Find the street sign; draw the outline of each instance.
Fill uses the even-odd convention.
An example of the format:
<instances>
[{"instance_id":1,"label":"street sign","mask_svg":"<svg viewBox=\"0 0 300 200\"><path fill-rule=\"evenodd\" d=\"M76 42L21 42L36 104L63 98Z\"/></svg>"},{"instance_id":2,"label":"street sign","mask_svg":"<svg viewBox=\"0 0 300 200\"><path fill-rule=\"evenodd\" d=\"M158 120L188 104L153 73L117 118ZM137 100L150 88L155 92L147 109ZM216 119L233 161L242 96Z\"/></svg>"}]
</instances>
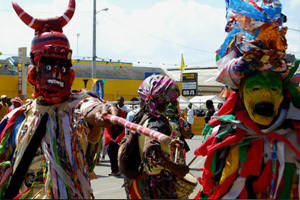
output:
<instances>
[{"instance_id":1,"label":"street sign","mask_svg":"<svg viewBox=\"0 0 300 200\"><path fill-rule=\"evenodd\" d=\"M197 96L197 92L198 78L198 74L196 73L183 73L182 76L182 95L185 96Z\"/></svg>"}]
</instances>

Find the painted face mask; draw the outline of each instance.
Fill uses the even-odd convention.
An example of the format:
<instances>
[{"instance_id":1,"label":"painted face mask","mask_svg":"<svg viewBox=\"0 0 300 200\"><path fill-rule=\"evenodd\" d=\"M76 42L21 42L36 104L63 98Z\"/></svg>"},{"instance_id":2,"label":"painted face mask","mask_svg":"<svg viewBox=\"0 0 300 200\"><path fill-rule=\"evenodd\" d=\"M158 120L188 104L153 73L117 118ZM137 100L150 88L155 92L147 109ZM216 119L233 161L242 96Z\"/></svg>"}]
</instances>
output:
<instances>
[{"instance_id":1,"label":"painted face mask","mask_svg":"<svg viewBox=\"0 0 300 200\"><path fill-rule=\"evenodd\" d=\"M13 7L17 14L24 23L35 30L35 35L31 44L31 65L28 71L28 80L34 87L33 97L37 98L39 102L46 105L61 102L67 99L71 92L71 86L74 79L74 72L71 68L71 61L72 51L70 48L69 42L62 29L72 18L75 10L75 0L69 0L68 8L63 15L57 17L45 19L40 19L32 17L29 13L25 12L17 3L13 2Z\"/></svg>"},{"instance_id":2,"label":"painted face mask","mask_svg":"<svg viewBox=\"0 0 300 200\"><path fill-rule=\"evenodd\" d=\"M36 85L34 85L35 89L36 98L43 102L48 103L56 103L61 102L65 100L69 97L71 89L72 84L74 79L74 72L71 68L71 62L68 60L54 58L48 57L42 57L37 67Z\"/></svg>"},{"instance_id":3,"label":"painted face mask","mask_svg":"<svg viewBox=\"0 0 300 200\"><path fill-rule=\"evenodd\" d=\"M246 79L242 89L243 89L243 101L247 111L251 119L258 124L266 126L270 125L271 123L277 115L279 110L280 105L283 100L282 87L282 81L278 75L273 72L260 72L250 76Z\"/></svg>"}]
</instances>

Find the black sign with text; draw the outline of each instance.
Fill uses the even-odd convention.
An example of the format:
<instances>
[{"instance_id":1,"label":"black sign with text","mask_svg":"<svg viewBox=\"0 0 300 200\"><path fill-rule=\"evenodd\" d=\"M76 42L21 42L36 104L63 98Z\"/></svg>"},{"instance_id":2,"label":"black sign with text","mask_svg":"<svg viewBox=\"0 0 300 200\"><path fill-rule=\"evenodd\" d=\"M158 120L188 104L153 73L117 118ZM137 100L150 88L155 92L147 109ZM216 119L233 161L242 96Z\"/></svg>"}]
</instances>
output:
<instances>
[{"instance_id":1,"label":"black sign with text","mask_svg":"<svg viewBox=\"0 0 300 200\"><path fill-rule=\"evenodd\" d=\"M198 74L196 73L183 73L182 76L182 95L185 96L197 96L197 92Z\"/></svg>"}]
</instances>

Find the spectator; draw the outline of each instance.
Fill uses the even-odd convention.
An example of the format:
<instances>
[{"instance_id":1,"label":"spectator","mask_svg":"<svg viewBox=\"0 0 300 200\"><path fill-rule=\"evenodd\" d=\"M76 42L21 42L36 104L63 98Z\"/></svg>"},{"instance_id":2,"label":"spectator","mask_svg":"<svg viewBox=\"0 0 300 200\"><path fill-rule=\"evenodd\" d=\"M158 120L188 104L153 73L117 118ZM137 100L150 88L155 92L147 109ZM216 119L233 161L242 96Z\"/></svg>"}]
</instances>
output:
<instances>
[{"instance_id":1,"label":"spectator","mask_svg":"<svg viewBox=\"0 0 300 200\"><path fill-rule=\"evenodd\" d=\"M215 109L213 103L213 101L211 100L207 100L206 103L207 110L204 117L205 123L209 123L208 122L214 114L215 113Z\"/></svg>"},{"instance_id":2,"label":"spectator","mask_svg":"<svg viewBox=\"0 0 300 200\"><path fill-rule=\"evenodd\" d=\"M125 131L124 127L115 124L110 127L105 129L104 133L105 137L105 147L107 144L107 153L109 157L111 166L111 173L108 175L113 176L118 176L120 175L117 157L118 157L119 144L124 136L125 135ZM119 108L118 107L118 112L117 116L124 118L126 117L126 112L123 110Z\"/></svg>"},{"instance_id":3,"label":"spectator","mask_svg":"<svg viewBox=\"0 0 300 200\"><path fill-rule=\"evenodd\" d=\"M191 130L192 125L194 122L194 113L192 107L192 103L190 103L188 104L187 117L187 122Z\"/></svg>"},{"instance_id":4,"label":"spectator","mask_svg":"<svg viewBox=\"0 0 300 200\"><path fill-rule=\"evenodd\" d=\"M140 98L138 98L139 106L139 107L133 110L132 110L127 114L126 119L128 121L132 122L133 119L137 112L144 106L145 102ZM125 128L125 135L129 134L127 132L127 128Z\"/></svg>"},{"instance_id":5,"label":"spectator","mask_svg":"<svg viewBox=\"0 0 300 200\"><path fill-rule=\"evenodd\" d=\"M124 97L120 96L117 100L117 106L121 109L125 111L127 115L131 110L131 109L125 105L124 104Z\"/></svg>"},{"instance_id":6,"label":"spectator","mask_svg":"<svg viewBox=\"0 0 300 200\"><path fill-rule=\"evenodd\" d=\"M21 98L17 97L14 98L10 100L12 101L10 101L12 105L9 107L8 112L8 113L12 111L14 109L19 107L23 105L23 100L22 102Z\"/></svg>"},{"instance_id":7,"label":"spectator","mask_svg":"<svg viewBox=\"0 0 300 200\"><path fill-rule=\"evenodd\" d=\"M6 95L2 95L0 99L0 119L1 121L3 117L4 117L8 110L7 97Z\"/></svg>"}]
</instances>

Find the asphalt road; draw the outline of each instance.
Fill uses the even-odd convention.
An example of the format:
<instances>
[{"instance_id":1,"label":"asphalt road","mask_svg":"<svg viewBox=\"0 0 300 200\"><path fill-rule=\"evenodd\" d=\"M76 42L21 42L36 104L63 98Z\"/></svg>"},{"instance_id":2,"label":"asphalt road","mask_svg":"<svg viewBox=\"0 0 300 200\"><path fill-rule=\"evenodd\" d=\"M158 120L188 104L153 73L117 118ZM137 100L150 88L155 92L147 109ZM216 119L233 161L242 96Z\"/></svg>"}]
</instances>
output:
<instances>
[{"instance_id":1,"label":"asphalt road","mask_svg":"<svg viewBox=\"0 0 300 200\"><path fill-rule=\"evenodd\" d=\"M95 172L98 178L92 181L92 186L94 193L96 199L126 199L126 194L124 188L122 188L123 182L123 178L119 177L109 176L110 171L110 165L107 154L106 156L106 160L97 165L95 169ZM194 158L193 151L198 147L202 140L202 136L196 136L191 139L187 141L190 147L191 151L187 153L187 164ZM201 175L199 168L203 166L205 159L204 157L198 157L190 166L190 172L195 178ZM189 198L193 198L196 194L200 188L199 182L194 191Z\"/></svg>"}]
</instances>

